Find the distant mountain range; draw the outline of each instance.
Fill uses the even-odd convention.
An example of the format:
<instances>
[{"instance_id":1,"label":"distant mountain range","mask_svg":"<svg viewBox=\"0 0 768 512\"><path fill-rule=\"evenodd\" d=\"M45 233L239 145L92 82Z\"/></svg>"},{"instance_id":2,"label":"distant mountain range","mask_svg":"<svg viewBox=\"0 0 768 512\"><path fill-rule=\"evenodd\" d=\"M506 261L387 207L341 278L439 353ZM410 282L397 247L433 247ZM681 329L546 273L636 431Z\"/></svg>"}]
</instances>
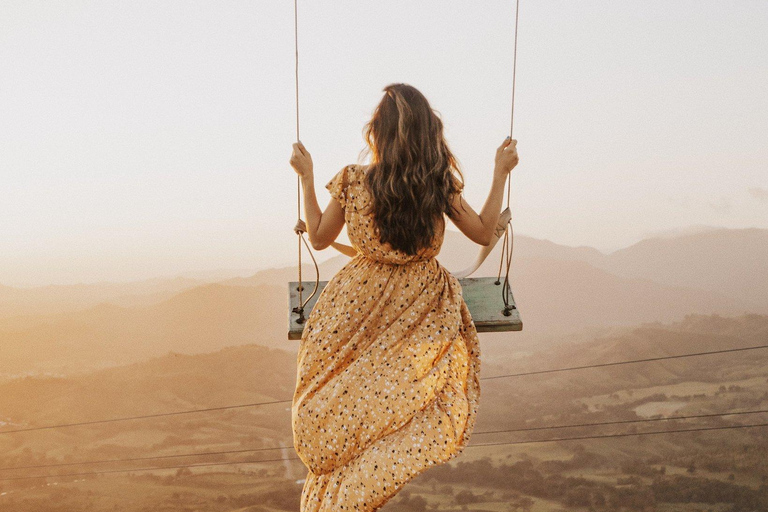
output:
<instances>
[{"instance_id":1,"label":"distant mountain range","mask_svg":"<svg viewBox=\"0 0 768 512\"><path fill-rule=\"evenodd\" d=\"M287 342L287 282L296 279L295 266L261 271L250 277L207 283L198 279L180 278L130 283L60 286L26 289L0 287L0 375L14 375L27 372L73 372L137 361L172 351L184 353L207 352L228 346L252 343L295 350L296 342ZM489 340L524 340L560 337L583 329L680 320L688 314L740 315L746 312L768 314L768 229L714 229L673 236L651 238L607 255L591 247L570 247L526 236L516 235L511 276L513 291L524 322L524 332L484 335ZM478 247L458 232L448 231L438 260L451 271L461 269L471 263ZM320 264L322 280L327 280L350 259L340 254ZM497 275L501 247L497 247L476 275ZM307 264L302 271L306 279L314 277L314 269Z\"/></svg>"},{"instance_id":2,"label":"distant mountain range","mask_svg":"<svg viewBox=\"0 0 768 512\"><path fill-rule=\"evenodd\" d=\"M53 285L31 288L16 288L0 285L0 317L56 313L88 308L104 302L124 306L134 306L155 303L168 299L181 291L205 284L211 281L184 277L153 279L123 283L105 283L66 285Z\"/></svg>"},{"instance_id":3,"label":"distant mountain range","mask_svg":"<svg viewBox=\"0 0 768 512\"><path fill-rule=\"evenodd\" d=\"M522 236L515 237L512 270L513 290L522 314L525 328L540 331L556 330L560 333L591 325L629 324L646 321L670 321L681 318L688 313L735 315L747 312L768 313L768 230L754 229L715 229L671 238L648 239L607 255L588 247L570 247ZM447 268L460 268L471 260L472 244L458 233L449 233L444 250L439 257ZM498 247L476 275L497 275L500 252Z\"/></svg>"},{"instance_id":4,"label":"distant mountain range","mask_svg":"<svg viewBox=\"0 0 768 512\"><path fill-rule=\"evenodd\" d=\"M514 265L518 260L557 260L582 262L620 277L649 280L665 286L682 287L726 295L746 307L760 311L768 311L768 229L736 229L714 228L686 234L649 238L609 254L605 254L591 247L569 247L538 239L521 236L516 236L513 257L513 267L520 277L525 273ZM448 232L446 247L460 246L462 250L452 250L450 254L441 254L446 266L461 266L461 259L466 260L468 241L458 233ZM498 255L481 268L482 275L496 275L499 260Z\"/></svg>"},{"instance_id":5,"label":"distant mountain range","mask_svg":"<svg viewBox=\"0 0 768 512\"><path fill-rule=\"evenodd\" d=\"M148 306L124 307L104 303L84 310L56 314L16 317L0 320L0 336L3 356L0 360L0 374L16 374L31 370L70 373L92 368L133 362L173 351L188 353L208 352L228 346L252 343L279 345L276 334L285 331L287 311L277 316L273 302L284 293L284 288L267 285L243 287L208 284L184 291L162 302ZM274 333L271 338L261 333Z\"/></svg>"}]
</instances>

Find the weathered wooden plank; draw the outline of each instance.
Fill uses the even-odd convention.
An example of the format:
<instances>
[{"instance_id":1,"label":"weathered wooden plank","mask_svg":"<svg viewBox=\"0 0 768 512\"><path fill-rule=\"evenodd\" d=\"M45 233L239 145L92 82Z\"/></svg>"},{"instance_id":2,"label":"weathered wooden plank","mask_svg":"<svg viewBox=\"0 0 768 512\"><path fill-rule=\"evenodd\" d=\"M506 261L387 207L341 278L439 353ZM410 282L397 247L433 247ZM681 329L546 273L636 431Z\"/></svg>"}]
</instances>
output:
<instances>
[{"instance_id":1,"label":"weathered wooden plank","mask_svg":"<svg viewBox=\"0 0 768 512\"><path fill-rule=\"evenodd\" d=\"M474 322L478 332L497 332L518 331L522 330L522 322L517 308L511 309L511 316L505 316L503 312L502 285L495 285L496 277L480 277L459 279L462 289L462 295L470 310ZM299 305L298 292L298 282L289 282L289 328L288 339L293 340L301 339L303 324L298 323L298 315L292 311ZM321 281L316 294L305 307L304 316L308 317L323 289L327 286L327 281ZM303 297L305 298L311 294L315 285L315 281L304 281ZM511 305L515 304L513 295L510 290Z\"/></svg>"}]
</instances>

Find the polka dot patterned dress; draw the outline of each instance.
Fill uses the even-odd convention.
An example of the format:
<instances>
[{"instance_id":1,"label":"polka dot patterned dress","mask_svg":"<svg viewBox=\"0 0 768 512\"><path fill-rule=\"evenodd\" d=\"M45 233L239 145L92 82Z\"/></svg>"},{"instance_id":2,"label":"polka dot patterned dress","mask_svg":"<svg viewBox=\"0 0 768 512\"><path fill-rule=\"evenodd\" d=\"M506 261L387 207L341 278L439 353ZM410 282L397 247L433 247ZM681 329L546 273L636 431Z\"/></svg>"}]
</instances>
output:
<instances>
[{"instance_id":1,"label":"polka dot patterned dress","mask_svg":"<svg viewBox=\"0 0 768 512\"><path fill-rule=\"evenodd\" d=\"M372 199L364 185L365 167L350 165L343 169L325 186L344 208L349 237L357 253L327 284L307 320L299 347L297 381L292 407L292 423L295 449L309 471L301 497L301 512L373 511L379 509L410 480L435 464L444 463L459 454L468 442L475 423L480 393L478 377L480 366L479 339L457 279L436 261L445 230L439 230L433 244L417 255L409 255L377 240L371 215L363 212Z\"/></svg>"}]
</instances>

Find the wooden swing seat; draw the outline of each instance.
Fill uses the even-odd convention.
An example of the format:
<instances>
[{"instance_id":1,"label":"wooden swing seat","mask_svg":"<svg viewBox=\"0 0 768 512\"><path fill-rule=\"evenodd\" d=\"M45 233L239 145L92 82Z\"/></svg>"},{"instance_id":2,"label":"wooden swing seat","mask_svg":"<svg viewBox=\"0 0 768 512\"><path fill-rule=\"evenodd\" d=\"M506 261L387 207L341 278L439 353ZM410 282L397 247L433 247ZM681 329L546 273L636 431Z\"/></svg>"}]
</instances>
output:
<instances>
[{"instance_id":1,"label":"wooden swing seat","mask_svg":"<svg viewBox=\"0 0 768 512\"><path fill-rule=\"evenodd\" d=\"M505 332L522 330L522 322L511 291L509 292L511 310L509 316L505 316L502 295L503 277L500 285L496 285L496 277L480 277L478 278L465 278L459 279L462 289L462 295L470 310L475 325L478 332ZM297 323L298 315L293 311L299 304L298 281L289 282L289 325L288 340L301 340L304 324ZM317 292L307 304L304 309L304 317L307 318L328 281L320 281ZM315 281L303 281L304 286L303 297L311 294L315 285Z\"/></svg>"}]
</instances>

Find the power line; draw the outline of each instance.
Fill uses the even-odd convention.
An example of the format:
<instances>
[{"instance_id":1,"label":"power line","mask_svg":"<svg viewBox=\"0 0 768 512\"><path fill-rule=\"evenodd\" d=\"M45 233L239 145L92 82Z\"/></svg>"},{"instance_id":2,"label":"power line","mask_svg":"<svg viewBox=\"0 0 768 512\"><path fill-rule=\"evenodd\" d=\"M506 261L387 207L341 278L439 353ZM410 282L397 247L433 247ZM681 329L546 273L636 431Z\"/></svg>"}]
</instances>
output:
<instances>
[{"instance_id":1,"label":"power line","mask_svg":"<svg viewBox=\"0 0 768 512\"><path fill-rule=\"evenodd\" d=\"M757 346L693 353L640 359L596 364L561 368L511 374L500 375L480 378L479 380L489 380L514 377L545 374L577 370L606 367L630 364L685 358L709 355L748 351L768 348L768 345Z\"/></svg>"},{"instance_id":2,"label":"power line","mask_svg":"<svg viewBox=\"0 0 768 512\"><path fill-rule=\"evenodd\" d=\"M626 433L586 436L580 436L534 440L493 443L473 444L466 447L471 448L531 444L541 443L580 440L588 440L627 437L635 436L639 437L653 435L724 430L767 427L768 423L739 425L712 427L704 427L684 429L651 431L636 433ZM142 468L109 470L51 475L43 475L3 478L0 482L5 481L45 478L55 478L77 476L89 476L119 473L129 473L141 471L155 471L159 470L232 465L245 464L253 464L301 460L297 457L284 458L225 462Z\"/></svg>"},{"instance_id":3,"label":"power line","mask_svg":"<svg viewBox=\"0 0 768 512\"><path fill-rule=\"evenodd\" d=\"M474 432L473 435L522 432L548 430L567 428L587 427L613 425L663 421L676 420L697 419L752 414L768 413L768 409L745 411L691 415L672 416L661 418L651 418L631 420L623 420L560 425L534 427ZM270 448L248 449L231 450L211 452L195 452L172 455L152 456L95 460L89 460L77 462L33 465L10 467L0 467L0 471L49 468L71 466L121 462L127 462L201 456L219 455L281 450L288 447L274 447Z\"/></svg>"},{"instance_id":4,"label":"power line","mask_svg":"<svg viewBox=\"0 0 768 512\"><path fill-rule=\"evenodd\" d=\"M109 419L51 425L10 430L0 431L0 435L4 434L35 431L79 426L100 424L133 420L148 419L173 416L205 412L226 410L276 404L293 402L291 400L280 400L274 401L243 404L239 405L226 406L162 413L136 416L122 417Z\"/></svg>"},{"instance_id":5,"label":"power line","mask_svg":"<svg viewBox=\"0 0 768 512\"><path fill-rule=\"evenodd\" d=\"M219 466L242 464L253 464L300 460L297 456L293 458L285 458L258 460L238 461L214 463L193 464L174 466L152 467L142 468L106 470L87 472L70 473L51 475L41 475L5 478L0 479L0 482L7 481L46 478L54 478L80 476L92 476L105 474L122 473L128 473L142 471L151 471L171 469L176 469L200 467Z\"/></svg>"},{"instance_id":6,"label":"power line","mask_svg":"<svg viewBox=\"0 0 768 512\"><path fill-rule=\"evenodd\" d=\"M659 418L649 418L630 420L620 420L601 422L547 426L532 427L511 429L490 431L482 431L473 433L473 435L535 431L568 428L586 427L612 425L650 422L691 419L696 419L718 417L738 415L768 413L768 408L763 410L743 411L724 413L718 413L691 415L672 416Z\"/></svg>"},{"instance_id":7,"label":"power line","mask_svg":"<svg viewBox=\"0 0 768 512\"><path fill-rule=\"evenodd\" d=\"M500 446L511 445L518 445L553 442L580 440L588 440L625 437L665 434L708 431L734 429L766 427L768 423L754 424L711 427L702 427L685 429L667 430L652 431L636 433L625 433L598 435L565 437L534 440L475 444L467 446L467 448Z\"/></svg>"},{"instance_id":8,"label":"power line","mask_svg":"<svg viewBox=\"0 0 768 512\"><path fill-rule=\"evenodd\" d=\"M272 448L245 449L209 452L196 452L171 455L151 456L94 460L75 462L48 464L8 467L0 467L0 471L5 471L25 469L46 468L83 465L97 464L119 462L127 462L149 460L199 456L221 455L228 454L245 453L280 450L288 447L276 447Z\"/></svg>"}]
</instances>

